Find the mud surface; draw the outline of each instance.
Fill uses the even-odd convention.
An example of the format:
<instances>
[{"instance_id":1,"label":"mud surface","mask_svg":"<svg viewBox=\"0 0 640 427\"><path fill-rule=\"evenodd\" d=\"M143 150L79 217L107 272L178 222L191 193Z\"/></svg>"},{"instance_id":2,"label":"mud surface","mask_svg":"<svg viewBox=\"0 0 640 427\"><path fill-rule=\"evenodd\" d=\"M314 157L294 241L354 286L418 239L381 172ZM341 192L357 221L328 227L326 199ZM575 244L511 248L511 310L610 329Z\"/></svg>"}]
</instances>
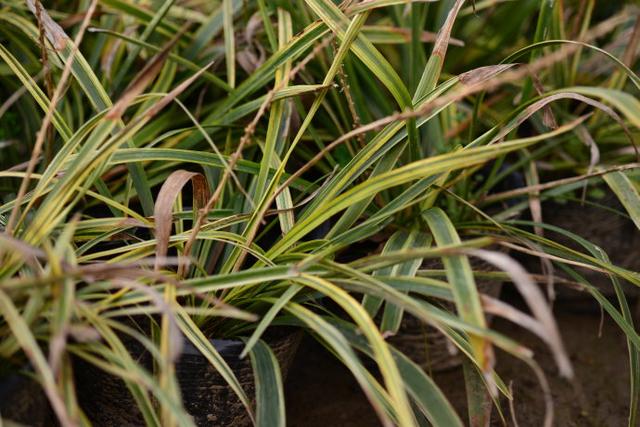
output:
<instances>
[{"instance_id":1,"label":"mud surface","mask_svg":"<svg viewBox=\"0 0 640 427\"><path fill-rule=\"evenodd\" d=\"M629 374L626 341L612 320L606 317L601 320L598 308L591 304L578 305L560 302L555 305L555 314L576 373L576 379L573 383L558 377L552 358L542 343L532 335L505 321L496 320L494 328L516 339L535 351L535 357L547 376L554 401L556 426L627 426L629 390ZM288 425L299 427L357 427L379 426L377 418L346 369L337 363L326 350L306 337L291 370L286 386ZM544 397L533 373L526 364L503 353L497 353L497 371L506 383L513 386L515 416L519 426L541 426L544 419ZM466 424L465 393L462 373L459 368L435 375L435 379L451 400ZM501 404L507 426L514 425L508 402L504 399ZM492 425L503 425L494 409Z\"/></svg>"}]
</instances>

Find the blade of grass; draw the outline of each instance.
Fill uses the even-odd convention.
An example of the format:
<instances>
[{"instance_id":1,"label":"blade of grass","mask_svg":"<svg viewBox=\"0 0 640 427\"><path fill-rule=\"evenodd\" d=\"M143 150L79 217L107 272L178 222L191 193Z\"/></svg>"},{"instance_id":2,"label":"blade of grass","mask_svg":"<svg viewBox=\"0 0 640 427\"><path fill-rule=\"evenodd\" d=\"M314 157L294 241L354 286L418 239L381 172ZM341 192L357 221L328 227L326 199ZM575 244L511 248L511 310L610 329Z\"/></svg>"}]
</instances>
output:
<instances>
[{"instance_id":1,"label":"blade of grass","mask_svg":"<svg viewBox=\"0 0 640 427\"><path fill-rule=\"evenodd\" d=\"M330 349L337 354L341 361L345 364L360 386L379 417L381 422L385 426L389 426L394 425L385 410L385 406L392 408L390 402L379 401L389 397L380 393L376 388L375 379L369 378L364 367L353 350L349 342L339 330L325 320L320 316L308 309L296 303L290 302L284 308L325 341Z\"/></svg>"},{"instance_id":2,"label":"blade of grass","mask_svg":"<svg viewBox=\"0 0 640 427\"><path fill-rule=\"evenodd\" d=\"M178 324L185 337L192 343L211 364L227 383L240 400L247 410L253 421L254 417L250 401L246 395L241 385L232 370L215 348L210 341L180 306L175 306Z\"/></svg>"},{"instance_id":3,"label":"blade of grass","mask_svg":"<svg viewBox=\"0 0 640 427\"><path fill-rule=\"evenodd\" d=\"M42 10L40 14L47 38L64 64L69 64L71 72L84 91L95 110L99 112L112 107L112 102L99 80L84 57L78 50L78 43L74 43L57 23L50 18L46 11ZM153 210L153 198L144 171L140 165L132 165L130 172L146 216L150 216ZM32 13L36 14L34 0L27 0L27 4ZM121 124L112 130L117 132ZM131 140L125 143L131 145Z\"/></svg>"},{"instance_id":4,"label":"blade of grass","mask_svg":"<svg viewBox=\"0 0 640 427\"><path fill-rule=\"evenodd\" d=\"M452 287L458 315L467 322L483 329L487 326L473 274L468 258L463 255L442 256L448 280ZM428 224L438 246L456 244L461 242L453 224L445 213L440 208L432 208L422 214ZM484 339L471 335L469 338L475 358L485 378L489 381L493 370L493 354L489 343Z\"/></svg>"},{"instance_id":5,"label":"blade of grass","mask_svg":"<svg viewBox=\"0 0 640 427\"><path fill-rule=\"evenodd\" d=\"M463 424L450 403L434 381L426 374L424 370L395 348L390 348L397 364L406 386L414 401L435 427L462 427ZM371 357L373 353L370 346L354 326L338 319L326 319L345 335L351 344Z\"/></svg>"},{"instance_id":6,"label":"blade of grass","mask_svg":"<svg viewBox=\"0 0 640 427\"><path fill-rule=\"evenodd\" d=\"M374 323L362 306L354 299L345 292L326 280L310 275L302 273L300 278L294 279L298 283L316 290L330 298L340 305L356 323L371 345L386 386L394 405L399 425L413 425L415 421L410 406L398 369L391 355L388 347Z\"/></svg>"},{"instance_id":7,"label":"blade of grass","mask_svg":"<svg viewBox=\"0 0 640 427\"><path fill-rule=\"evenodd\" d=\"M20 346L28 356L31 363L38 374L44 390L60 423L65 427L72 427L77 425L77 421L70 418L65 407L64 402L56 385L54 376L35 338L11 299L4 291L0 290L0 311Z\"/></svg>"},{"instance_id":8,"label":"blade of grass","mask_svg":"<svg viewBox=\"0 0 640 427\"><path fill-rule=\"evenodd\" d=\"M173 5L176 0L164 0L159 6L152 19L146 26L143 32L136 39L144 43L153 34L160 22L166 21L165 18L166 14ZM128 54L123 64L119 65L117 74L114 78L112 83L115 88L119 87L123 79L139 55L141 51L140 45L136 45Z\"/></svg>"},{"instance_id":9,"label":"blade of grass","mask_svg":"<svg viewBox=\"0 0 640 427\"><path fill-rule=\"evenodd\" d=\"M604 180L616 195L632 219L636 227L640 229L640 195L636 186L624 172L614 172L603 175Z\"/></svg>"},{"instance_id":10,"label":"blade of grass","mask_svg":"<svg viewBox=\"0 0 640 427\"><path fill-rule=\"evenodd\" d=\"M78 50L77 46L82 41L85 31L96 8L97 4L95 0L90 4L78 34L77 33L76 42L70 50L70 55L71 59L66 64L59 82L53 95L48 109L42 122L27 168L25 176L20 185L16 198L16 202L12 210L6 225L5 231L11 234L15 225L19 223L18 212L20 205L20 200L24 197L30 182L30 176L34 171L45 141L47 131L59 102L62 97L63 90L69 77L72 72L75 56ZM37 13L43 21L48 22L47 29L47 34L50 38L54 35L58 37L57 44L63 41L66 46L68 37L63 37L58 33L62 30L50 19L47 21L48 16L41 6L37 12L36 7L31 0L27 2L33 13ZM53 46L58 46L55 42Z\"/></svg>"},{"instance_id":11,"label":"blade of grass","mask_svg":"<svg viewBox=\"0 0 640 427\"><path fill-rule=\"evenodd\" d=\"M413 97L413 103L416 104L420 99L433 90L436 86L441 74L447 49L450 42L451 33L455 21L459 12L464 4L464 0L456 0L450 11L444 24L439 33L433 48L432 53L423 72Z\"/></svg>"},{"instance_id":12,"label":"blade of grass","mask_svg":"<svg viewBox=\"0 0 640 427\"><path fill-rule=\"evenodd\" d=\"M235 47L235 38L233 22L233 7L232 0L223 0L223 26L224 34L225 58L227 73L227 82L230 88L235 88L236 82Z\"/></svg>"},{"instance_id":13,"label":"blade of grass","mask_svg":"<svg viewBox=\"0 0 640 427\"><path fill-rule=\"evenodd\" d=\"M256 393L256 427L286 427L286 413L281 371L277 360L274 355L273 351L269 348L267 344L260 340L255 345L250 352L251 362L253 368Z\"/></svg>"}]
</instances>

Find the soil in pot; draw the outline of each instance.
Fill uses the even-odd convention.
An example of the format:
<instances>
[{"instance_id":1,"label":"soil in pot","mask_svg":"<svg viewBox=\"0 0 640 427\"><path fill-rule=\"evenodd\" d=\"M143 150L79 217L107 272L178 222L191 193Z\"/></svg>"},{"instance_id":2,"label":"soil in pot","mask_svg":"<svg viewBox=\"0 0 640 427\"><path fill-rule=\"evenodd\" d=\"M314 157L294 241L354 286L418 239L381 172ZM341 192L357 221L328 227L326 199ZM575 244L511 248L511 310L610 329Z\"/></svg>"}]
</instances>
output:
<instances>
[{"instance_id":1,"label":"soil in pot","mask_svg":"<svg viewBox=\"0 0 640 427\"><path fill-rule=\"evenodd\" d=\"M176 365L176 375L180 386L185 408L198 426L247 426L251 424L245 408L226 382L194 346L185 341L184 349ZM85 362L78 361L76 368L76 379L81 406L95 427L145 426L144 420L126 386L123 381ZM234 372L247 395L251 398L255 395L252 366L249 357L240 360L239 356L244 346L244 342L237 340L224 340L212 339L212 343ZM279 363L283 377L286 375L300 340L300 333L285 329L270 333L266 340ZM127 343L131 353L138 362L147 369L150 369L150 356L142 350L141 346Z\"/></svg>"}]
</instances>

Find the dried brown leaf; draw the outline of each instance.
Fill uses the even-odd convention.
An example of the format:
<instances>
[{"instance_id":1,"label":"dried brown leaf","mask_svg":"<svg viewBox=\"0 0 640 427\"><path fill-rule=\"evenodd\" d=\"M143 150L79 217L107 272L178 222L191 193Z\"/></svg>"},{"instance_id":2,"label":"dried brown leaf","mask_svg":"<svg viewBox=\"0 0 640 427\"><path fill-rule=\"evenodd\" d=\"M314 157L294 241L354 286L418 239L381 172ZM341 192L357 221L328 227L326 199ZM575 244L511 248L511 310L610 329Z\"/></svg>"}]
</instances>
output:
<instances>
[{"instance_id":1,"label":"dried brown leaf","mask_svg":"<svg viewBox=\"0 0 640 427\"><path fill-rule=\"evenodd\" d=\"M444 60L450 40L450 36L457 16L464 3L465 0L456 0L456 2L451 9L443 26L438 33L438 35L434 45L432 55L439 56Z\"/></svg>"},{"instance_id":2,"label":"dried brown leaf","mask_svg":"<svg viewBox=\"0 0 640 427\"><path fill-rule=\"evenodd\" d=\"M480 67L464 73L459 76L459 81L463 84L469 86L481 83L495 76L508 69L513 67L518 64L512 63L510 64L503 64Z\"/></svg>"},{"instance_id":3,"label":"dried brown leaf","mask_svg":"<svg viewBox=\"0 0 640 427\"><path fill-rule=\"evenodd\" d=\"M510 257L500 252L477 249L472 249L467 252L491 264L507 273L527 304L534 316L544 329L544 333L538 335L549 345L561 375L567 378L573 378L573 368L565 348L552 312L548 304L539 288L520 264Z\"/></svg>"},{"instance_id":4,"label":"dried brown leaf","mask_svg":"<svg viewBox=\"0 0 640 427\"><path fill-rule=\"evenodd\" d=\"M543 124L551 129L557 129L558 127L557 121L550 106L548 105L542 109L543 115ZM545 91L543 86L538 76L534 74L532 78L533 85L538 95L543 95Z\"/></svg>"},{"instance_id":5,"label":"dried brown leaf","mask_svg":"<svg viewBox=\"0 0 640 427\"><path fill-rule=\"evenodd\" d=\"M177 170L170 174L161 188L156 199L154 213L156 241L156 271L160 268L160 260L166 256L168 249L168 245L172 227L173 219L172 211L174 203L185 185L191 181L193 187L194 203L194 213L205 206L209 197L209 190L205 177L199 173L182 170Z\"/></svg>"},{"instance_id":6,"label":"dried brown leaf","mask_svg":"<svg viewBox=\"0 0 640 427\"><path fill-rule=\"evenodd\" d=\"M35 0L26 0L27 6L34 16L39 16L42 26L49 41L57 51L62 51L66 46L70 39L61 26L56 23L49 15L44 8L39 8Z\"/></svg>"}]
</instances>

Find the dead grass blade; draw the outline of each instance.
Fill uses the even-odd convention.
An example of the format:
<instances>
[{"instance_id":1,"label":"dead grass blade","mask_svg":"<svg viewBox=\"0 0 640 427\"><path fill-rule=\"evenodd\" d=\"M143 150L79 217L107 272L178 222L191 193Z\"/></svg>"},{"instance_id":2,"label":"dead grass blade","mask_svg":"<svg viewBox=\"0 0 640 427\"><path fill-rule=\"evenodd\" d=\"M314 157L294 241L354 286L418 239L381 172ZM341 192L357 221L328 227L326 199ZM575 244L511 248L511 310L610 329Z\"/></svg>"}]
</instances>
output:
<instances>
[{"instance_id":1,"label":"dead grass blade","mask_svg":"<svg viewBox=\"0 0 640 427\"><path fill-rule=\"evenodd\" d=\"M572 378L574 374L572 366L563 344L559 331L552 312L541 291L521 265L508 256L499 252L480 249L472 249L467 252L472 255L477 257L489 263L506 272L510 277L518 290L523 297L535 317L545 329L545 333L542 337L547 343L552 351L561 375L567 378Z\"/></svg>"},{"instance_id":2,"label":"dead grass blade","mask_svg":"<svg viewBox=\"0 0 640 427\"><path fill-rule=\"evenodd\" d=\"M172 213L174 204L183 188L190 180L193 186L194 204L194 214L200 209L204 207L209 197L209 192L208 185L203 174L181 170L177 170L170 174L161 188L156 199L154 213L156 241L156 263L155 268L157 271L160 267L159 261L167 255L169 239L171 235L173 221L173 217Z\"/></svg>"}]
</instances>

